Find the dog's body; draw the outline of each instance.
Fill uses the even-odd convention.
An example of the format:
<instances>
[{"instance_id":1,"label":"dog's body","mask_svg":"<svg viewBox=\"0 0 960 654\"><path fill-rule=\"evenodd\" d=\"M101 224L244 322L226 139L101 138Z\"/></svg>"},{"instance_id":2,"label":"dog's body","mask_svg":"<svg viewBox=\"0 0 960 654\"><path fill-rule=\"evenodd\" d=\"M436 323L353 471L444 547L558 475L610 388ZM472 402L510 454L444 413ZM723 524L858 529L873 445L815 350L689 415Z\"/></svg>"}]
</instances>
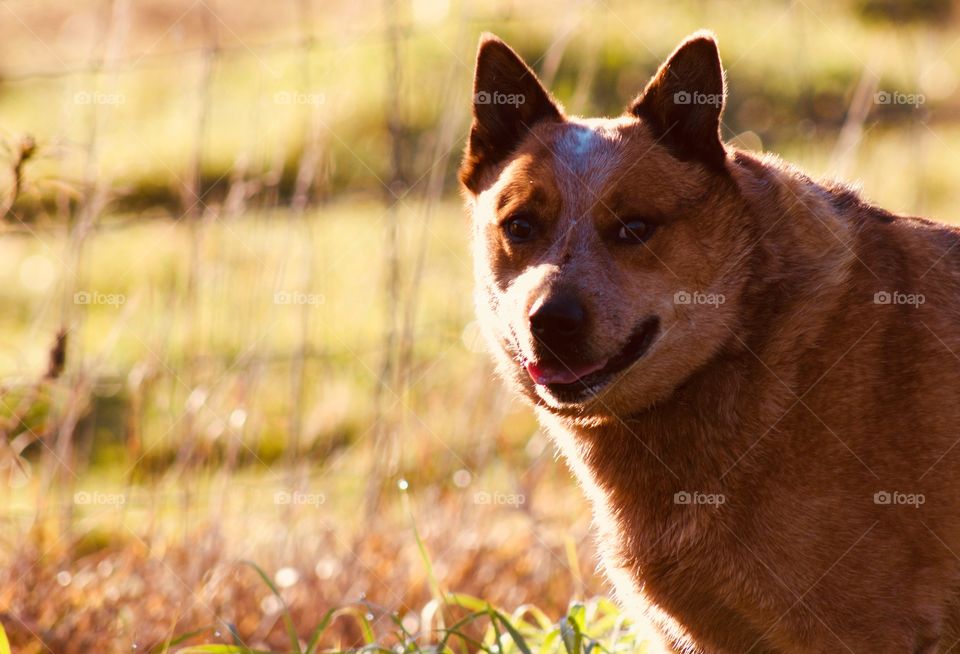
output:
<instances>
[{"instance_id":1,"label":"dog's body","mask_svg":"<svg viewBox=\"0 0 960 654\"><path fill-rule=\"evenodd\" d=\"M474 224L478 311L502 376L533 404L593 502L604 567L624 605L653 612L676 651L741 654L745 652L947 652L960 638L960 470L960 234L946 227L877 210L843 187L819 185L783 163L725 150L717 134L725 87L714 40L698 34L680 46L622 118L589 121L566 118L521 60L499 40L485 36L478 57L473 128L461 174ZM488 102L499 94L513 104Z\"/></svg>"},{"instance_id":2,"label":"dog's body","mask_svg":"<svg viewBox=\"0 0 960 654\"><path fill-rule=\"evenodd\" d=\"M957 392L960 386L956 324L960 252L950 252L958 237L919 221L896 219L858 203L841 210L847 196L833 194L790 171L749 163L775 187L764 221L750 228L767 243L751 262L749 310L728 324L730 338L709 362L653 407L616 419L579 424L539 408L540 417L560 444L594 503L606 567L626 605L653 603L684 626L669 629L675 637L684 632L706 652L934 652L939 638L949 647L959 638L955 605L960 584L960 501ZM921 306L873 304L877 288L912 288L927 294ZM798 253L828 229L845 234L849 251L838 241ZM911 505L877 504L894 492L917 497ZM709 503L693 504L698 491ZM794 205L793 196L805 197L804 204ZM783 216L775 227L770 216Z\"/></svg>"}]
</instances>

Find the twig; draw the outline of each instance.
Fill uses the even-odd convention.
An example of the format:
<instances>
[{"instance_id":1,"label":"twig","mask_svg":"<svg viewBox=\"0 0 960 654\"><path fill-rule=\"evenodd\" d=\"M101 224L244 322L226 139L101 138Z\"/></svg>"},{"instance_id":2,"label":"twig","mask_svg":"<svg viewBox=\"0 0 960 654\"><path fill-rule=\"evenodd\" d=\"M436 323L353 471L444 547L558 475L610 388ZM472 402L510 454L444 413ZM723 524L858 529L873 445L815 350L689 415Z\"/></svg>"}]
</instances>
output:
<instances>
[{"instance_id":1,"label":"twig","mask_svg":"<svg viewBox=\"0 0 960 654\"><path fill-rule=\"evenodd\" d=\"M24 182L23 175L25 165L32 158L36 152L36 143L33 137L29 135L25 135L20 140L14 153L14 157L11 166L11 171L12 181L11 190L0 210L0 215L5 222L10 217L13 207L22 191Z\"/></svg>"},{"instance_id":2,"label":"twig","mask_svg":"<svg viewBox=\"0 0 960 654\"><path fill-rule=\"evenodd\" d=\"M368 518L376 515L382 491L395 472L399 459L395 429L386 407L386 395L397 396L403 392L398 386L398 366L397 347L400 283L399 236L399 215L397 197L403 193L402 150L400 37L396 2L385 0L389 61L386 116L391 148L389 193L393 195L386 200L391 203L387 215L387 237L385 246L386 266L385 290L387 323L384 339L384 350L374 397L376 427L374 433L366 505Z\"/></svg>"}]
</instances>

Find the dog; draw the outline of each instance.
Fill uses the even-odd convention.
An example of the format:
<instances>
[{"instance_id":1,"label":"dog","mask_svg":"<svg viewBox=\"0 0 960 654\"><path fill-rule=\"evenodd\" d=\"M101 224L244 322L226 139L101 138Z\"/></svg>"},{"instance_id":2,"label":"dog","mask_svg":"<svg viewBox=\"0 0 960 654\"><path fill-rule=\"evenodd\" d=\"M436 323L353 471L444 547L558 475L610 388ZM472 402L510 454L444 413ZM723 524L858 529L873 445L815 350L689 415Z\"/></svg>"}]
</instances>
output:
<instances>
[{"instance_id":1,"label":"dog","mask_svg":"<svg viewBox=\"0 0 960 654\"><path fill-rule=\"evenodd\" d=\"M725 146L720 131L727 86L714 35L698 31L680 44L619 118L568 117L516 52L492 34L482 36L477 56L470 132L459 176L472 226L476 311L500 376L532 406L592 503L602 567L622 605L655 621L667 651L710 653L928 653L954 651L960 631L960 232L947 226L878 209L846 185L815 181L786 162Z\"/></svg>"}]
</instances>

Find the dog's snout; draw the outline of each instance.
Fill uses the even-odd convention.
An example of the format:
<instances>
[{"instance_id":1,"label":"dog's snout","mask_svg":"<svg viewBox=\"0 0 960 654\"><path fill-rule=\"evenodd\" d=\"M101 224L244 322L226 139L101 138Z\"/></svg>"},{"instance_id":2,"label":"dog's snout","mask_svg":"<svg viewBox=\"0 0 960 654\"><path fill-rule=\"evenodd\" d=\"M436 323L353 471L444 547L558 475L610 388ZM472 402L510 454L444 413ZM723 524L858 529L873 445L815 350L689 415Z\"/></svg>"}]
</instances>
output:
<instances>
[{"instance_id":1,"label":"dog's snout","mask_svg":"<svg viewBox=\"0 0 960 654\"><path fill-rule=\"evenodd\" d=\"M560 349L568 348L575 340L582 335L586 325L586 312L581 302L574 296L570 294L559 294L542 298L535 303L529 313L531 331L537 339L549 347Z\"/></svg>"}]
</instances>

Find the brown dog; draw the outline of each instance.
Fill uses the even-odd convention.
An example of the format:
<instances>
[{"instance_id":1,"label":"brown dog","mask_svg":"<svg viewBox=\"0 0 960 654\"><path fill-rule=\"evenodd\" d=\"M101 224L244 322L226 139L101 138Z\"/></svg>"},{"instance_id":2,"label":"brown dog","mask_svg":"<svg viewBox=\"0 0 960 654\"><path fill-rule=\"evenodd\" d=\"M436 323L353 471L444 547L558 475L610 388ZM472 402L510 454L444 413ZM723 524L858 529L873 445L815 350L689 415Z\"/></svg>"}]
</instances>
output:
<instances>
[{"instance_id":1,"label":"brown dog","mask_svg":"<svg viewBox=\"0 0 960 654\"><path fill-rule=\"evenodd\" d=\"M948 652L960 638L960 233L944 226L872 208L846 187L818 183L773 157L760 158L724 147L718 132L725 94L723 73L713 36L700 32L680 45L622 117L606 119L567 118L515 52L491 35L481 39L475 78L474 118L461 175L473 227L478 313L503 377L531 402L583 485L594 506L604 567L623 605L652 613L676 651L722 653L806 652L907 653Z\"/></svg>"}]
</instances>

